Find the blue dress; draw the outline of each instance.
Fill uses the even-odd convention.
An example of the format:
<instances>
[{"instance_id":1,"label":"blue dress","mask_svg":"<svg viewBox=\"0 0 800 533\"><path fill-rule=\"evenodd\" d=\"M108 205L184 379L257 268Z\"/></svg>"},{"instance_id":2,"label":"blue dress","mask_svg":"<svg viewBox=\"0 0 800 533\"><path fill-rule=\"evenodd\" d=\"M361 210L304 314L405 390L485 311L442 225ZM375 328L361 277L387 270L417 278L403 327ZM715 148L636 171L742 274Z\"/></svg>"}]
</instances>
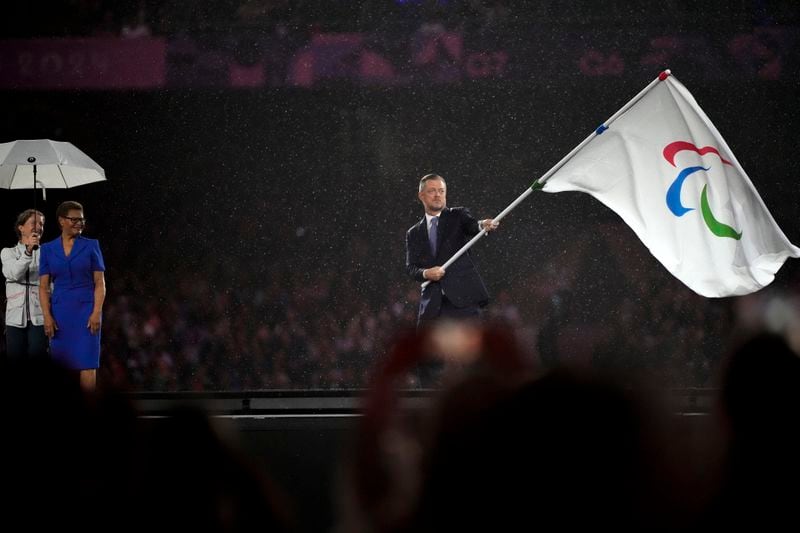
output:
<instances>
[{"instance_id":1,"label":"blue dress","mask_svg":"<svg viewBox=\"0 0 800 533\"><path fill-rule=\"evenodd\" d=\"M76 237L69 256L65 256L60 236L54 240L41 245L39 275L50 275L50 279L54 286L51 298L51 312L58 328L50 342L51 357L57 362L72 370L99 368L100 348L100 332L93 336L87 326L94 304L94 272L105 271L104 260L97 240L85 238L80 236Z\"/></svg>"}]
</instances>

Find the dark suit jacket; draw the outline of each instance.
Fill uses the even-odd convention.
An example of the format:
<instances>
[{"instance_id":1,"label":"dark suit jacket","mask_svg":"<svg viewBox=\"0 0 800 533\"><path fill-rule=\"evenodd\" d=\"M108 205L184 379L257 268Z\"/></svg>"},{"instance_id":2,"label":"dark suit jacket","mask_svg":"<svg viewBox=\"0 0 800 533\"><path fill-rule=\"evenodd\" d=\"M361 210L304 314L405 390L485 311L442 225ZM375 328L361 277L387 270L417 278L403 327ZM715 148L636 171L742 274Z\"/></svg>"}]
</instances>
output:
<instances>
[{"instance_id":1,"label":"dark suit jacket","mask_svg":"<svg viewBox=\"0 0 800 533\"><path fill-rule=\"evenodd\" d=\"M438 248L436 258L431 255L425 216L406 232L406 267L408 275L417 282L424 282L422 270L436 266L441 266L475 235L480 231L477 220L464 207L444 208L441 214L437 232ZM443 291L455 307L463 308L470 306L483 307L488 303L489 295L468 250L447 269L444 277L438 282L431 282L422 291L419 312L420 321L431 319L439 316Z\"/></svg>"}]
</instances>

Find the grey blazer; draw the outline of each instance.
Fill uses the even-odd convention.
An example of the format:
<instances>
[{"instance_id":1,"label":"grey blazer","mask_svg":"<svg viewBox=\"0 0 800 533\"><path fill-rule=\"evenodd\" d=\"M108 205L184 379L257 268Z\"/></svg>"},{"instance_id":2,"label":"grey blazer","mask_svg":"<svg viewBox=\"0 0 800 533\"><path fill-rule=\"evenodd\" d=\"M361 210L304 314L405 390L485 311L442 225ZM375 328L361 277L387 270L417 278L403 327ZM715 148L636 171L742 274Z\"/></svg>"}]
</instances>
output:
<instances>
[{"instance_id":1,"label":"grey blazer","mask_svg":"<svg viewBox=\"0 0 800 533\"><path fill-rule=\"evenodd\" d=\"M3 248L0 254L2 261L2 269L6 284L6 313L5 320L6 326L23 328L27 326L28 316L33 324L39 326L43 325L43 317L39 297L39 250L33 251L31 256L25 254L26 247L19 242L15 247Z\"/></svg>"}]
</instances>

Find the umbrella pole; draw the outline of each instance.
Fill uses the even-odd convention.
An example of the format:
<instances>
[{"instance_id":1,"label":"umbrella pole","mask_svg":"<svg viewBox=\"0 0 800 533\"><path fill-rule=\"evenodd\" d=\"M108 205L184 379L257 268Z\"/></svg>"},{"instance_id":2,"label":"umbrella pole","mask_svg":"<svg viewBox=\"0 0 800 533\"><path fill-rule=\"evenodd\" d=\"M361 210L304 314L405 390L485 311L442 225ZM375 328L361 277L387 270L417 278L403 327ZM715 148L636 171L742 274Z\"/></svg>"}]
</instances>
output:
<instances>
[{"instance_id":1,"label":"umbrella pole","mask_svg":"<svg viewBox=\"0 0 800 533\"><path fill-rule=\"evenodd\" d=\"M33 186L34 196L33 205L34 215L34 232L36 228L36 222L38 218L36 214L37 187L37 181L36 177L37 173L37 166L35 163L35 157L29 157L28 160L30 162L34 162L33 167L33 178L34 182ZM37 250L39 247L37 244L32 247L33 250Z\"/></svg>"}]
</instances>

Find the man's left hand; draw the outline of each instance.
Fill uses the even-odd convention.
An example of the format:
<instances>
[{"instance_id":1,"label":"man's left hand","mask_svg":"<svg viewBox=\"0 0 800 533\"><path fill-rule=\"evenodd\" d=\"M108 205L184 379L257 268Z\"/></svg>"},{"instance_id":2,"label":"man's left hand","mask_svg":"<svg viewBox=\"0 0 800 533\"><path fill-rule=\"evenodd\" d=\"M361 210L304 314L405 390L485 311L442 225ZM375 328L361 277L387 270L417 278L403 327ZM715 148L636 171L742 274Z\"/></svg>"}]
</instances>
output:
<instances>
[{"instance_id":1,"label":"man's left hand","mask_svg":"<svg viewBox=\"0 0 800 533\"><path fill-rule=\"evenodd\" d=\"M492 219L485 219L481 221L481 228L488 233L495 230L499 227L499 222Z\"/></svg>"}]
</instances>

